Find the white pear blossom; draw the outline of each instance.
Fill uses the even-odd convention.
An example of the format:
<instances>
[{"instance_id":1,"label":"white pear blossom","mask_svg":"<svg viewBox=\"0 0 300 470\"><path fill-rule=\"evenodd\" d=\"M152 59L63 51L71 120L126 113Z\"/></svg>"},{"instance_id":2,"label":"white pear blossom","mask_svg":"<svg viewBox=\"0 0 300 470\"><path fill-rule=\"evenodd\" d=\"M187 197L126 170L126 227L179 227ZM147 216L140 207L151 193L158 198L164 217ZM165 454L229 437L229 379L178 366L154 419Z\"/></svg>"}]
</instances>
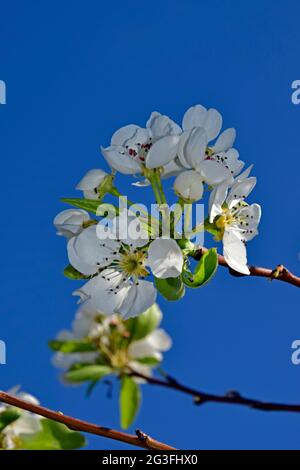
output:
<instances>
[{"instance_id":1,"label":"white pear blossom","mask_svg":"<svg viewBox=\"0 0 300 470\"><path fill-rule=\"evenodd\" d=\"M180 275L183 265L183 255L175 240L171 239L155 239L148 248L149 241L142 232L136 236L131 236L130 231L126 238L122 237L115 239L116 232L111 228L107 228L107 236L105 240L99 239L96 226L90 226L77 236L70 239L68 243L68 254L71 265L82 274L94 277L79 289L75 291L73 295L79 295L82 301L86 302L91 309L109 314L119 313L124 319L136 316L149 308L155 301L157 293L152 282L143 279L151 273L147 270L149 266L154 276L160 278L176 277ZM122 223L120 216L113 221L113 226ZM120 233L125 233L121 226Z\"/></svg>"},{"instance_id":2,"label":"white pear blossom","mask_svg":"<svg viewBox=\"0 0 300 470\"><path fill-rule=\"evenodd\" d=\"M158 361L162 361L162 353L170 349L172 344L171 338L169 336L163 329L156 329L146 337L140 340L132 342L129 347L129 355L131 359L140 359L149 357L153 357Z\"/></svg>"},{"instance_id":3,"label":"white pear blossom","mask_svg":"<svg viewBox=\"0 0 300 470\"><path fill-rule=\"evenodd\" d=\"M104 326L95 320L95 315L88 315L86 308L79 308L73 321L71 330L63 330L59 332L56 339L59 341L78 340L85 338L95 338L104 333ZM68 353L56 352L52 358L52 362L55 367L65 370L68 370L72 365L77 363L88 364L92 364L96 362L99 357L99 352L82 352Z\"/></svg>"},{"instance_id":4,"label":"white pear blossom","mask_svg":"<svg viewBox=\"0 0 300 470\"><path fill-rule=\"evenodd\" d=\"M137 174L142 173L144 167L151 169L159 167L164 167L175 159L177 152L177 146L181 132L181 127L168 117L157 112L153 112L146 124L146 128L142 128L136 125L131 124L121 128L113 134L110 147L105 148L101 147L102 153L111 168L123 174Z\"/></svg>"},{"instance_id":5,"label":"white pear blossom","mask_svg":"<svg viewBox=\"0 0 300 470\"><path fill-rule=\"evenodd\" d=\"M159 328L150 333L149 335L142 339L131 343L128 350L129 360L128 365L130 369L134 371L149 377L152 375L152 370L153 366L139 362L146 358L151 358L158 362L162 361L163 357L162 353L168 351L172 345L172 341L170 337L163 329ZM136 377L133 379L139 383L145 383L144 379Z\"/></svg>"},{"instance_id":6,"label":"white pear blossom","mask_svg":"<svg viewBox=\"0 0 300 470\"><path fill-rule=\"evenodd\" d=\"M92 353L88 352L76 353L55 353L52 360L54 366L65 371L69 370L74 364L79 363L94 364L101 359L101 350L104 345L105 351L114 351L115 347L110 341L114 341L115 335L113 332L115 327L118 327L121 335L127 336L126 324L118 315L106 316L84 306L77 311L71 331L65 330L61 331L57 337L58 340L85 339L93 339L99 346L99 352ZM172 345L172 341L168 334L161 328L157 328L143 338L139 340L130 341L124 356L125 363L121 367L125 366L144 375L151 376L152 367L163 360L162 353L170 349ZM158 319L158 326L162 319L162 313L158 305L154 304L151 308L155 310L156 315ZM152 359L149 364L142 362L146 359ZM144 382L136 377L137 382Z\"/></svg>"},{"instance_id":7,"label":"white pear blossom","mask_svg":"<svg viewBox=\"0 0 300 470\"><path fill-rule=\"evenodd\" d=\"M0 434L1 439L0 446L7 450L12 450L20 447L20 439L22 435L34 434L39 432L41 429L40 421L41 417L28 411L18 409L20 416L14 421L3 429ZM9 390L8 389L8 393L28 402L35 405L39 405L39 401L33 396L29 394L24 392L20 392L20 386L16 386ZM13 407L9 405L3 404L0 407L0 413L8 409Z\"/></svg>"},{"instance_id":8,"label":"white pear blossom","mask_svg":"<svg viewBox=\"0 0 300 470\"><path fill-rule=\"evenodd\" d=\"M200 200L202 197L204 188L203 185L203 179L200 173L191 170L187 170L180 173L175 180L174 185L174 189L177 195L185 201L190 202L194 202Z\"/></svg>"},{"instance_id":9,"label":"white pear blossom","mask_svg":"<svg viewBox=\"0 0 300 470\"><path fill-rule=\"evenodd\" d=\"M238 272L245 274L250 274L247 264L246 242L252 239L258 232L257 228L261 217L261 207L257 204L253 204L249 205L244 202L246 197L250 194L256 183L256 177L251 177L235 183L229 191L228 183L221 184L212 191L210 198L209 218L210 222L215 224L220 231L223 243L223 253L226 261L231 268Z\"/></svg>"},{"instance_id":10,"label":"white pear blossom","mask_svg":"<svg viewBox=\"0 0 300 470\"><path fill-rule=\"evenodd\" d=\"M91 219L87 211L80 209L68 209L63 211L56 215L53 222L59 236L64 236L69 239L75 235L77 235L83 230L84 226Z\"/></svg>"},{"instance_id":11,"label":"white pear blossom","mask_svg":"<svg viewBox=\"0 0 300 470\"><path fill-rule=\"evenodd\" d=\"M93 169L88 171L78 184L75 189L83 191L84 198L98 200L98 194L97 189L104 179L109 174L100 169Z\"/></svg>"},{"instance_id":12,"label":"white pear blossom","mask_svg":"<svg viewBox=\"0 0 300 470\"><path fill-rule=\"evenodd\" d=\"M191 169L199 173L204 181L208 184L214 186L224 181L233 182L233 179L242 169L245 163L239 160L239 154L237 150L232 148L236 135L235 129L231 128L224 131L219 135L222 125L222 116L217 110L213 109L208 110L201 105L197 105L188 109L183 118L183 131L178 146L178 158L182 166L187 169ZM209 143L219 136L213 145Z\"/></svg>"}]
</instances>

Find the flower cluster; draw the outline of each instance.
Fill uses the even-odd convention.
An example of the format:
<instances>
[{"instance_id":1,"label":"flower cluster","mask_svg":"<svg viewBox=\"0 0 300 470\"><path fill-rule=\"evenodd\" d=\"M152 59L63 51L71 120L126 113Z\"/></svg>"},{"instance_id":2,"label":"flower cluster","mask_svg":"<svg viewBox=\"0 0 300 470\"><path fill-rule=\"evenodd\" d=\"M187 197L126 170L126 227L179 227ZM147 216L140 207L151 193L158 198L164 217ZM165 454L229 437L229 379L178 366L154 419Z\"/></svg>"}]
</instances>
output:
<instances>
[{"instance_id":1,"label":"flower cluster","mask_svg":"<svg viewBox=\"0 0 300 470\"><path fill-rule=\"evenodd\" d=\"M141 397L140 384L145 382L152 374L153 369L159 366L163 358L162 353L170 349L172 343L170 338L164 330L159 327L162 317L159 307L155 304L149 309L137 317L124 321L119 315L106 316L88 308L88 304L84 304L77 312L71 330L64 330L60 332L55 340L50 342L51 349L55 351L52 361L55 366L63 371L61 377L63 383L67 385L87 383L89 393L100 380L112 385L112 378L117 377L120 382L120 414L122 427L127 428L133 421L140 405Z\"/></svg>"},{"instance_id":2,"label":"flower cluster","mask_svg":"<svg viewBox=\"0 0 300 470\"><path fill-rule=\"evenodd\" d=\"M150 309L133 319L125 321L118 315L107 316L90 309L85 305L79 308L73 321L71 330L62 330L54 341L49 342L51 347L55 352L52 362L56 367L63 370L62 381L67 384L83 383L97 380L105 375L119 375L139 373L148 377L152 374L152 369L160 364L163 358L162 353L171 348L171 339L164 330L159 327L163 314L156 303Z\"/></svg>"},{"instance_id":3,"label":"flower cluster","mask_svg":"<svg viewBox=\"0 0 300 470\"><path fill-rule=\"evenodd\" d=\"M180 126L168 117L157 112L152 113L145 127L131 124L121 128L114 133L108 147L101 147L102 154L112 170L111 175L100 169L90 170L76 187L83 192L83 199L64 200L77 208L62 211L54 220L58 234L67 237L67 251L70 264L64 274L73 279L86 279L86 283L74 292L88 310L109 315L119 315L124 319L135 317L154 305L158 291L169 300L177 300L183 296L186 287L198 287L210 280L217 267L217 255L213 248L207 253L207 259L202 258L192 273L191 262L198 247L191 240L200 231L206 231L214 235L214 241L223 241L223 254L229 266L234 270L245 275L249 274L247 263L246 243L256 235L261 213L260 206L256 204L248 205L246 199L256 184L256 178L250 175L252 165L244 171L244 162L240 160L238 151L233 147L236 135L235 129L231 128L222 131L222 115L216 110L197 105L187 109ZM99 215L99 210L107 194L124 198L115 185L116 172L131 176L141 175L145 179L132 183L139 187L151 185L160 211L170 221L170 231L168 236L161 232L161 220L155 220L158 228L153 234L149 224L153 219L131 212L130 207L134 205L131 201L125 211L126 229L124 223L124 212L115 213L103 231L103 223L88 213ZM199 202L209 191L208 214L204 221L178 237L175 225L179 214L168 206L163 187L163 179L175 177L173 185L179 208Z\"/></svg>"}]
</instances>

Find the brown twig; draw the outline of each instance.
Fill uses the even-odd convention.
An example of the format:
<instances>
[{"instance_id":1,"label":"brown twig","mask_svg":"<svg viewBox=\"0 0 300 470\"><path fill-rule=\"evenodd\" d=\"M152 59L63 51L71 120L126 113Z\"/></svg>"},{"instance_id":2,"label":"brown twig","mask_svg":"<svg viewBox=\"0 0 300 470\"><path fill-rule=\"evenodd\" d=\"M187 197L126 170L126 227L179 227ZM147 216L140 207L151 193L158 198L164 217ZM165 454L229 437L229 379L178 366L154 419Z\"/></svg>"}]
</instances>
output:
<instances>
[{"instance_id":1,"label":"brown twig","mask_svg":"<svg viewBox=\"0 0 300 470\"><path fill-rule=\"evenodd\" d=\"M166 380L153 377L149 377L133 370L131 370L131 375L145 380L147 383L179 391L189 395L193 397L195 404L200 405L210 402L234 405L240 405L245 406L259 410L264 411L300 412L300 404L285 404L261 401L244 397L237 391L231 391L223 395L218 395L206 393L183 385L173 378L166 375Z\"/></svg>"},{"instance_id":2,"label":"brown twig","mask_svg":"<svg viewBox=\"0 0 300 470\"><path fill-rule=\"evenodd\" d=\"M286 267L282 265L278 265L275 269L271 269L262 267L253 266L249 266L250 274L251 276L262 277L272 280L274 279L288 283L297 287L300 287L300 278L289 271ZM233 276L240 277L245 275L237 272L230 268L225 259L222 255L218 254L218 262L220 266L226 267ZM199 260L202 256L209 249L202 247L193 252L192 256L195 260Z\"/></svg>"},{"instance_id":3,"label":"brown twig","mask_svg":"<svg viewBox=\"0 0 300 470\"><path fill-rule=\"evenodd\" d=\"M5 392L0 391L0 402L20 408L42 416L51 420L62 423L69 427L70 429L97 435L107 438L127 443L128 444L146 449L155 450L172 450L175 448L158 441L147 435L140 430L136 431L137 436L126 433L101 426L77 419L49 409L25 401Z\"/></svg>"}]
</instances>

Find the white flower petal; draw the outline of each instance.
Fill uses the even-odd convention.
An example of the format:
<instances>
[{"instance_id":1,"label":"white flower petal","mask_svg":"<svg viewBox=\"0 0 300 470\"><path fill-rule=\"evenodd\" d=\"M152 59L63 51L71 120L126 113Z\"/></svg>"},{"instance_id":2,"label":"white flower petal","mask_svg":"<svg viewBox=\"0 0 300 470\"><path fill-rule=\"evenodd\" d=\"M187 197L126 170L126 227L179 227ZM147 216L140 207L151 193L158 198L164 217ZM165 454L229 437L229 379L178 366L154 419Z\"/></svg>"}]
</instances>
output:
<instances>
[{"instance_id":1,"label":"white flower petal","mask_svg":"<svg viewBox=\"0 0 300 470\"><path fill-rule=\"evenodd\" d=\"M171 239L164 239L160 238L153 241L150 246L148 251L148 255L147 264L151 269L155 277L163 279L173 277L177 277L181 274L183 265L183 257L182 252L175 240Z\"/></svg>"},{"instance_id":2,"label":"white flower petal","mask_svg":"<svg viewBox=\"0 0 300 470\"><path fill-rule=\"evenodd\" d=\"M240 202L241 201L242 201L248 196L255 186L257 181L255 177L251 177L237 182L232 186L226 201L230 209Z\"/></svg>"},{"instance_id":3,"label":"white flower petal","mask_svg":"<svg viewBox=\"0 0 300 470\"><path fill-rule=\"evenodd\" d=\"M146 337L148 341L154 349L164 352L170 349L172 345L172 340L168 334L162 329L160 328L155 330Z\"/></svg>"},{"instance_id":4,"label":"white flower petal","mask_svg":"<svg viewBox=\"0 0 300 470\"><path fill-rule=\"evenodd\" d=\"M195 128L190 134L190 135L186 142L185 147L185 158L191 168L198 170L202 161L204 160L206 148L208 143L206 131L202 128Z\"/></svg>"},{"instance_id":5,"label":"white flower petal","mask_svg":"<svg viewBox=\"0 0 300 470\"><path fill-rule=\"evenodd\" d=\"M116 284L122 280L122 273L116 273L114 276L113 270L108 270L109 268L102 273L94 277L80 288L73 292L73 295L77 295L80 297L81 301L86 303L86 308L105 315L111 315L115 313L116 306L126 298L130 286L125 286L115 293L110 290L115 288ZM113 279L109 280L103 279L102 275L107 275L109 271Z\"/></svg>"},{"instance_id":6,"label":"white flower petal","mask_svg":"<svg viewBox=\"0 0 300 470\"><path fill-rule=\"evenodd\" d=\"M197 172L193 170L187 170L180 173L177 177L174 183L174 190L179 196L185 200L190 202L194 202L201 199L203 194L204 189L203 184L203 179L201 175Z\"/></svg>"},{"instance_id":7,"label":"white flower petal","mask_svg":"<svg viewBox=\"0 0 300 470\"><path fill-rule=\"evenodd\" d=\"M130 210L124 211L121 216L117 217L112 220L112 226L111 231L115 236L115 238L120 240L124 243L134 248L145 246L149 241L149 235L141 219L135 216Z\"/></svg>"},{"instance_id":8,"label":"white flower petal","mask_svg":"<svg viewBox=\"0 0 300 470\"><path fill-rule=\"evenodd\" d=\"M61 212L55 217L53 222L55 227L57 230L57 235L64 236L70 238L75 235L79 234L83 229L83 224L90 219L88 212L84 210L80 209L68 209Z\"/></svg>"},{"instance_id":9,"label":"white flower petal","mask_svg":"<svg viewBox=\"0 0 300 470\"><path fill-rule=\"evenodd\" d=\"M141 280L138 284L134 284L129 287L125 295L115 308L113 312L120 314L125 321L130 318L135 317L142 313L152 306L155 302L157 294L156 289L152 283L148 281Z\"/></svg>"},{"instance_id":10,"label":"white flower petal","mask_svg":"<svg viewBox=\"0 0 300 470\"><path fill-rule=\"evenodd\" d=\"M214 153L225 152L229 150L232 146L235 140L236 136L236 132L234 128L229 128L222 132L219 136L216 142L212 148L214 152Z\"/></svg>"},{"instance_id":11,"label":"white flower petal","mask_svg":"<svg viewBox=\"0 0 300 470\"><path fill-rule=\"evenodd\" d=\"M222 154L222 156L224 160L223 164L225 164L228 168L230 170L231 174L235 176L236 175L242 170L245 164L243 161L239 160L239 153L236 149L232 148L226 152Z\"/></svg>"},{"instance_id":12,"label":"white flower petal","mask_svg":"<svg viewBox=\"0 0 300 470\"><path fill-rule=\"evenodd\" d=\"M162 360L162 356L161 352L166 351L170 349L172 345L172 340L163 329L156 329L146 337L140 340L134 342L130 344L129 349L129 356L134 359L138 359L148 357L153 357L160 361Z\"/></svg>"},{"instance_id":13,"label":"white flower petal","mask_svg":"<svg viewBox=\"0 0 300 470\"><path fill-rule=\"evenodd\" d=\"M202 127L206 116L207 110L204 106L200 105L196 105L194 106L189 108L184 115L182 125L184 131L189 130L190 130L195 127Z\"/></svg>"},{"instance_id":14,"label":"white flower petal","mask_svg":"<svg viewBox=\"0 0 300 470\"><path fill-rule=\"evenodd\" d=\"M148 179L146 179L132 183L133 186L140 187L147 187L151 184Z\"/></svg>"},{"instance_id":15,"label":"white flower petal","mask_svg":"<svg viewBox=\"0 0 300 470\"><path fill-rule=\"evenodd\" d=\"M209 220L212 224L214 220L217 215L221 215L223 213L222 206L225 201L227 195L228 189L228 183L224 182L213 189L210 195L209 202Z\"/></svg>"},{"instance_id":16,"label":"white flower petal","mask_svg":"<svg viewBox=\"0 0 300 470\"><path fill-rule=\"evenodd\" d=\"M210 141L216 138L220 131L222 127L222 117L220 113L216 110L212 108L211 108L206 113L204 121L203 126L205 129L207 135L208 141Z\"/></svg>"},{"instance_id":17,"label":"white flower petal","mask_svg":"<svg viewBox=\"0 0 300 470\"><path fill-rule=\"evenodd\" d=\"M205 160L201 162L200 168L200 172L202 176L204 181L209 185L213 185L213 186L217 185L230 178L231 174L229 170L223 165L213 160Z\"/></svg>"},{"instance_id":18,"label":"white flower petal","mask_svg":"<svg viewBox=\"0 0 300 470\"><path fill-rule=\"evenodd\" d=\"M83 196L85 199L98 200L99 200L99 196L97 190L95 189L93 190L84 190L83 192ZM100 205L100 200L99 203Z\"/></svg>"},{"instance_id":19,"label":"white flower petal","mask_svg":"<svg viewBox=\"0 0 300 470\"><path fill-rule=\"evenodd\" d=\"M252 163L250 166L239 175L235 178L235 182L239 182L248 178L251 172L254 165Z\"/></svg>"},{"instance_id":20,"label":"white flower petal","mask_svg":"<svg viewBox=\"0 0 300 470\"><path fill-rule=\"evenodd\" d=\"M242 241L239 235L232 230L225 230L223 238L223 253L226 261L230 267L234 270L243 274L249 275L250 273L249 269L247 265L247 254L245 245Z\"/></svg>"},{"instance_id":21,"label":"white flower petal","mask_svg":"<svg viewBox=\"0 0 300 470\"><path fill-rule=\"evenodd\" d=\"M85 315L79 310L76 315L74 320L72 323L72 327L73 333L75 338L80 339L84 338L88 336L89 332L95 323L94 319L91 316Z\"/></svg>"},{"instance_id":22,"label":"white flower petal","mask_svg":"<svg viewBox=\"0 0 300 470\"><path fill-rule=\"evenodd\" d=\"M187 156L186 147L188 140L192 132L192 130L187 130L181 134L178 144L177 153L178 158L181 164L184 168L190 169L191 167L188 162L187 160Z\"/></svg>"},{"instance_id":23,"label":"white flower petal","mask_svg":"<svg viewBox=\"0 0 300 470\"><path fill-rule=\"evenodd\" d=\"M141 172L141 167L140 163L129 156L125 154L124 148L119 146L113 146L105 148L101 147L102 154L111 168L121 173L126 174L136 174Z\"/></svg>"},{"instance_id":24,"label":"white flower petal","mask_svg":"<svg viewBox=\"0 0 300 470\"><path fill-rule=\"evenodd\" d=\"M33 413L24 412L17 420L13 422L10 426L13 430L14 434L18 436L22 434L34 434L40 431L41 430L40 417L37 415L31 414Z\"/></svg>"},{"instance_id":25,"label":"white flower petal","mask_svg":"<svg viewBox=\"0 0 300 470\"><path fill-rule=\"evenodd\" d=\"M93 190L98 187L107 175L108 174L100 169L93 169L89 171L88 171L78 184L77 183L76 189L84 191L87 190Z\"/></svg>"},{"instance_id":26,"label":"white flower petal","mask_svg":"<svg viewBox=\"0 0 300 470\"><path fill-rule=\"evenodd\" d=\"M147 128L151 129L151 134L154 139L157 139L169 135L176 135L181 133L181 127L177 124L167 116L161 114L156 112L153 112L150 117L147 123Z\"/></svg>"},{"instance_id":27,"label":"white flower petal","mask_svg":"<svg viewBox=\"0 0 300 470\"><path fill-rule=\"evenodd\" d=\"M176 157L177 152L177 148L179 140L179 136L175 135L173 136L167 136L160 139L153 144L148 153L146 159L146 167L150 169L161 167L167 164Z\"/></svg>"},{"instance_id":28,"label":"white flower petal","mask_svg":"<svg viewBox=\"0 0 300 470\"><path fill-rule=\"evenodd\" d=\"M103 241L98 238L97 233L97 226L93 225L85 229L76 237L69 240L67 248L69 260L72 266L82 274L87 275L95 274L99 269L99 268L107 265L113 257L113 250L119 250L119 244L117 241L109 239Z\"/></svg>"},{"instance_id":29,"label":"white flower petal","mask_svg":"<svg viewBox=\"0 0 300 470\"><path fill-rule=\"evenodd\" d=\"M19 392L17 395L17 397L31 404L35 405L39 405L39 400L37 400L37 398L30 394L25 392Z\"/></svg>"},{"instance_id":30,"label":"white flower petal","mask_svg":"<svg viewBox=\"0 0 300 470\"><path fill-rule=\"evenodd\" d=\"M152 369L149 365L143 364L140 363L140 362L132 360L128 364L130 368L138 373L142 374L143 376L150 377L152 376ZM147 383L147 381L146 380L139 377L133 377L133 379L136 383L141 384Z\"/></svg>"},{"instance_id":31,"label":"white flower petal","mask_svg":"<svg viewBox=\"0 0 300 470\"><path fill-rule=\"evenodd\" d=\"M150 137L151 137L149 130L144 128L137 128L133 136L128 139L124 142L123 147L133 148L134 149L138 151L139 150L138 148L139 146L148 142Z\"/></svg>"},{"instance_id":32,"label":"white flower petal","mask_svg":"<svg viewBox=\"0 0 300 470\"><path fill-rule=\"evenodd\" d=\"M135 134L137 129L140 129L140 127L136 125L132 124L119 128L113 135L111 141L111 145L123 146L125 142L126 141L131 138L132 138L134 134Z\"/></svg>"},{"instance_id":33,"label":"white flower petal","mask_svg":"<svg viewBox=\"0 0 300 470\"><path fill-rule=\"evenodd\" d=\"M246 224L240 225L239 226L242 231L242 235L243 239L249 241L253 239L258 233L257 227L258 227L261 217L261 206L257 204L253 204L242 208L239 210L237 216L245 221L246 219Z\"/></svg>"},{"instance_id":34,"label":"white flower petal","mask_svg":"<svg viewBox=\"0 0 300 470\"><path fill-rule=\"evenodd\" d=\"M157 118L161 116L162 116L160 112L155 111L153 112L152 112L149 118L146 123L146 128L151 128L151 127L156 119Z\"/></svg>"}]
</instances>

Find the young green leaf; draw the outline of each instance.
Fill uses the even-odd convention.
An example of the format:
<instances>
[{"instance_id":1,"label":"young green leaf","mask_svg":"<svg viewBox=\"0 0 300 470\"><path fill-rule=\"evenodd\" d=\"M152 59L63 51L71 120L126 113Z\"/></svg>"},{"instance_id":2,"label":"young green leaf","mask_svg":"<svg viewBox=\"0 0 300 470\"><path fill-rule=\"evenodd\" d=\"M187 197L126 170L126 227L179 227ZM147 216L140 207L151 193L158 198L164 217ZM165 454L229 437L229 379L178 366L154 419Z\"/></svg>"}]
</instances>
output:
<instances>
[{"instance_id":1,"label":"young green leaf","mask_svg":"<svg viewBox=\"0 0 300 470\"><path fill-rule=\"evenodd\" d=\"M99 200L88 199L76 198L62 198L61 201L68 204L85 210L92 213L97 214L97 211L100 205L101 205L101 201Z\"/></svg>"},{"instance_id":2,"label":"young green leaf","mask_svg":"<svg viewBox=\"0 0 300 470\"><path fill-rule=\"evenodd\" d=\"M209 282L214 275L217 269L218 265L218 257L216 249L212 248L205 253L201 258L196 267L194 273L188 270L184 270L183 273L182 278L184 282L188 287L195 288L202 286Z\"/></svg>"},{"instance_id":3,"label":"young green leaf","mask_svg":"<svg viewBox=\"0 0 300 470\"><path fill-rule=\"evenodd\" d=\"M139 363L151 366L157 366L161 361L154 357L142 357L144 358L140 358L136 359Z\"/></svg>"},{"instance_id":4,"label":"young green leaf","mask_svg":"<svg viewBox=\"0 0 300 470\"><path fill-rule=\"evenodd\" d=\"M0 432L1 432L9 425L15 421L20 417L21 413L18 409L14 408L7 408L7 409L0 413Z\"/></svg>"},{"instance_id":5,"label":"young green leaf","mask_svg":"<svg viewBox=\"0 0 300 470\"><path fill-rule=\"evenodd\" d=\"M86 443L84 436L78 432L69 430L65 425L46 419L41 419L41 431L35 434L25 434L21 435L22 444L22 448L28 450L74 450L83 447Z\"/></svg>"},{"instance_id":6,"label":"young green leaf","mask_svg":"<svg viewBox=\"0 0 300 470\"><path fill-rule=\"evenodd\" d=\"M88 365L77 370L71 370L67 372L64 376L66 380L74 383L80 383L88 381L98 381L103 377L112 373L112 369L110 367L103 365Z\"/></svg>"},{"instance_id":7,"label":"young green leaf","mask_svg":"<svg viewBox=\"0 0 300 470\"><path fill-rule=\"evenodd\" d=\"M58 340L53 340L48 343L50 348L54 351L58 351L66 354L78 352L88 352L97 350L96 346L94 344L87 340L64 340L66 341Z\"/></svg>"},{"instance_id":8,"label":"young green leaf","mask_svg":"<svg viewBox=\"0 0 300 470\"><path fill-rule=\"evenodd\" d=\"M185 292L185 288L183 283L181 277L176 277L178 278L171 278L163 279L155 278L155 284L157 289L167 300L171 301L175 301L180 299L184 296Z\"/></svg>"},{"instance_id":9,"label":"young green leaf","mask_svg":"<svg viewBox=\"0 0 300 470\"><path fill-rule=\"evenodd\" d=\"M124 376L121 380L121 384L119 404L120 408L120 415L121 427L126 430L133 422L139 408L141 399L141 394L140 389L138 385L132 378L128 376Z\"/></svg>"},{"instance_id":10,"label":"young green leaf","mask_svg":"<svg viewBox=\"0 0 300 470\"><path fill-rule=\"evenodd\" d=\"M136 341L141 339L145 337L158 327L161 320L162 316L161 310L157 304L153 304L149 309L137 317L129 319L126 323L126 327L130 334L130 341Z\"/></svg>"},{"instance_id":11,"label":"young green leaf","mask_svg":"<svg viewBox=\"0 0 300 470\"><path fill-rule=\"evenodd\" d=\"M66 277L72 280L76 280L85 279L88 277L82 274L78 271L71 265L70 264L64 269L63 273Z\"/></svg>"}]
</instances>

